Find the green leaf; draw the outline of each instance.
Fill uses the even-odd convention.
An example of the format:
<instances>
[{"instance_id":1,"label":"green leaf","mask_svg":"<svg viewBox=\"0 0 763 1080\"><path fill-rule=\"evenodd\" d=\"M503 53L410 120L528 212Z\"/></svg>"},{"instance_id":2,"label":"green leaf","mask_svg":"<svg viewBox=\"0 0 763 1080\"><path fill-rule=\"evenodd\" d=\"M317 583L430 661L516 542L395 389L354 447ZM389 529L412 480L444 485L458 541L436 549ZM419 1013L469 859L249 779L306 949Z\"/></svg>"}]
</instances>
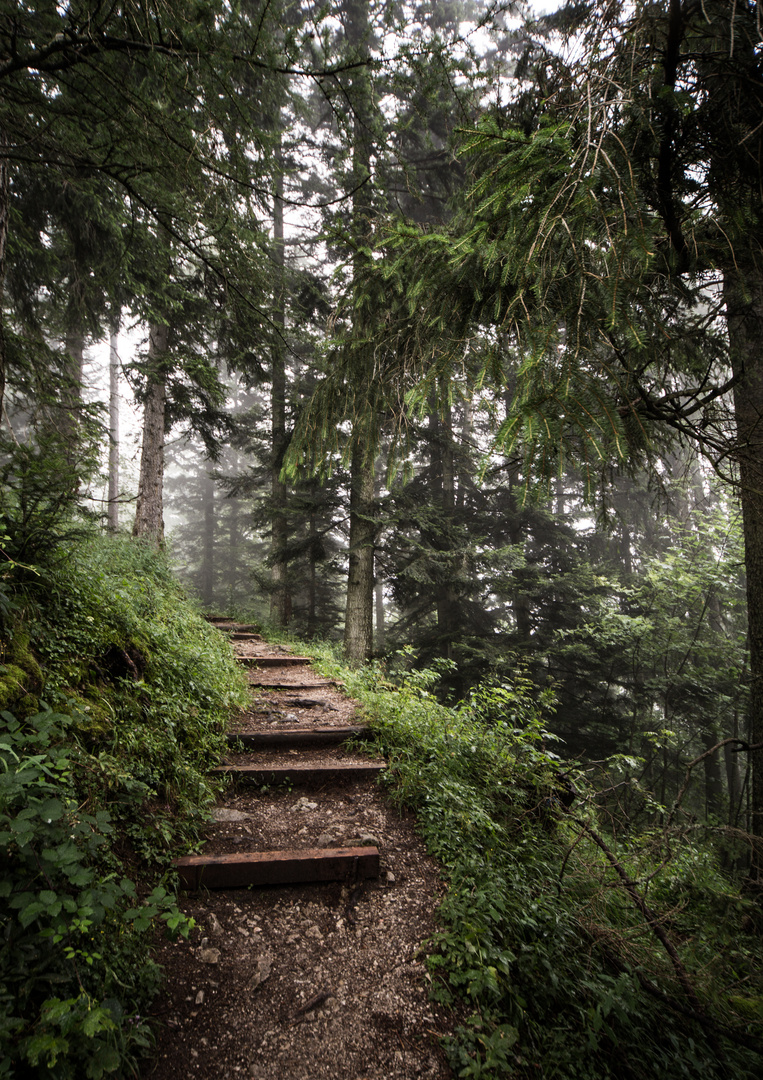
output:
<instances>
[{"instance_id":1,"label":"green leaf","mask_svg":"<svg viewBox=\"0 0 763 1080\"><path fill-rule=\"evenodd\" d=\"M49 799L40 805L38 812L40 817L49 824L62 818L66 809L61 799Z\"/></svg>"}]
</instances>

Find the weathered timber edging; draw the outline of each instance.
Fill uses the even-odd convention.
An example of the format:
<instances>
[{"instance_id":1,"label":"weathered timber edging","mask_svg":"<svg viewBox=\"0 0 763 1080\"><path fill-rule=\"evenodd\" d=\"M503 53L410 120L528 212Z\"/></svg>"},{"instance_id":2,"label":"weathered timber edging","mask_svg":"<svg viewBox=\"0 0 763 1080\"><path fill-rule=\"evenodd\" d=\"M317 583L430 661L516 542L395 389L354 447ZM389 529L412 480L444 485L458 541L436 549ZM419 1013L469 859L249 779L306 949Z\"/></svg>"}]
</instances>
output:
<instances>
[{"instance_id":1,"label":"weathered timber edging","mask_svg":"<svg viewBox=\"0 0 763 1080\"><path fill-rule=\"evenodd\" d=\"M217 629L224 633L252 633L256 637L261 637L258 629L255 625L238 623L234 618L225 616L214 616L204 615L205 620Z\"/></svg>"},{"instance_id":2,"label":"weathered timber edging","mask_svg":"<svg viewBox=\"0 0 763 1080\"><path fill-rule=\"evenodd\" d=\"M313 690L322 688L341 687L343 683L331 681L295 683L297 682L278 682L262 681L257 679L256 675L250 674L248 680L248 685L254 688L261 689L293 691Z\"/></svg>"},{"instance_id":3,"label":"weathered timber edging","mask_svg":"<svg viewBox=\"0 0 763 1080\"><path fill-rule=\"evenodd\" d=\"M301 657L290 655L262 655L260 656L237 656L236 659L242 665L250 667L271 668L295 666L308 666L311 662L310 657Z\"/></svg>"},{"instance_id":4,"label":"weathered timber edging","mask_svg":"<svg viewBox=\"0 0 763 1080\"><path fill-rule=\"evenodd\" d=\"M211 774L229 776L233 781L257 784L268 784L288 780L296 785L333 781L342 779L357 780L368 780L379 776L386 768L385 764L371 763L344 763L339 762L328 765L298 764L279 766L223 765L212 769Z\"/></svg>"},{"instance_id":5,"label":"weathered timber edging","mask_svg":"<svg viewBox=\"0 0 763 1080\"><path fill-rule=\"evenodd\" d=\"M275 731L231 733L227 735L228 745L232 748L240 747L258 749L281 747L289 747L331 745L337 745L353 737L362 739L371 737L371 729L365 725L349 725L341 727L301 729L284 729Z\"/></svg>"},{"instance_id":6,"label":"weathered timber edging","mask_svg":"<svg viewBox=\"0 0 763 1080\"><path fill-rule=\"evenodd\" d=\"M175 861L181 884L187 890L240 888L254 885L258 886L328 881L377 877L379 873L379 852L375 846L331 849L310 849L243 853L215 856L186 856Z\"/></svg>"}]
</instances>

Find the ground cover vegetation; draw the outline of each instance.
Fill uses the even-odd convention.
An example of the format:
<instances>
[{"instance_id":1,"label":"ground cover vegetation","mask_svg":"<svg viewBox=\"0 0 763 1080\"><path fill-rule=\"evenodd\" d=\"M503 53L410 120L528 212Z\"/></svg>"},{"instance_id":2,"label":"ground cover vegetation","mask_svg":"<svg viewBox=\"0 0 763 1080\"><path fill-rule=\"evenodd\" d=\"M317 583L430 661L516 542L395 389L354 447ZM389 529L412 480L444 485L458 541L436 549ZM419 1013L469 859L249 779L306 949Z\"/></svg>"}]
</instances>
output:
<instances>
[{"instance_id":1,"label":"ground cover vegetation","mask_svg":"<svg viewBox=\"0 0 763 1080\"><path fill-rule=\"evenodd\" d=\"M3 945L0 967L0 1075L69 1077L129 1075L137 1057L151 1044L151 1031L142 1017L156 992L161 974L150 959L150 945L158 927L171 934L188 934L188 924L175 905L171 859L194 845L215 792L208 778L208 762L221 755L229 709L244 697L240 675L223 640L185 599L162 555L128 538L114 540L82 527L78 538L56 546L34 565L12 565L3 571L0 773L0 835L4 853L0 875Z\"/></svg>"},{"instance_id":2,"label":"ground cover vegetation","mask_svg":"<svg viewBox=\"0 0 763 1080\"><path fill-rule=\"evenodd\" d=\"M761 1058L760 906L720 865L734 843L726 834L703 825L686 809L692 770L670 806L659 806L647 786L637 792L652 812L649 827L635 828L623 794L634 795L633 780L617 760L595 766L563 760L549 724L557 704L551 689L538 696L535 684L516 664L508 677L477 688L460 704L447 707L434 694L451 665L443 660L430 669L411 669L412 652L400 652L391 663L347 671L323 651L323 670L346 680L349 692L359 699L389 762L389 795L401 805L415 809L420 830L443 867L449 890L440 909L442 929L429 947L433 993L441 1001L466 1000L472 1012L448 1048L458 1076L648 1077L758 1075Z\"/></svg>"},{"instance_id":3,"label":"ground cover vegetation","mask_svg":"<svg viewBox=\"0 0 763 1080\"><path fill-rule=\"evenodd\" d=\"M179 576L207 604L307 638L342 641L350 683L378 721L398 782L452 879L436 986L474 1000L478 1015L452 1050L459 1071L645 1076L750 1069L763 1023L753 965L760 904L761 726L760 385L761 39L758 3L724 0L568 6L541 18L510 4L373 1L28 5L0 0L0 590L7 927L5 1053L28 1069L70 1074L84 1054L93 1075L123 1067L147 1036L137 1016L150 987L131 982L130 949L141 950L151 921L176 919L167 895L134 894L114 859L165 860L210 797L202 766L219 749L222 713L237 684L224 654L183 601L162 558L166 515ZM143 413L141 460L118 476L115 377L109 426L90 379L98 374L97 343L123 333L122 384ZM118 516L145 546L118 533Z\"/></svg>"}]
</instances>

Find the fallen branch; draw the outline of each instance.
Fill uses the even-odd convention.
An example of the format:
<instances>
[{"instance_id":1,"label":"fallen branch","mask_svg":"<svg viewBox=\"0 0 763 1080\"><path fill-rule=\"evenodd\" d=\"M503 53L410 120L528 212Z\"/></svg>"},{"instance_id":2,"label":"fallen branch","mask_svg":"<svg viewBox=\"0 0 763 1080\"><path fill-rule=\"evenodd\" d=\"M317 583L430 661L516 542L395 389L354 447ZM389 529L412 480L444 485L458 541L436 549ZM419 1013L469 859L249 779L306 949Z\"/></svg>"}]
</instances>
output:
<instances>
[{"instance_id":1,"label":"fallen branch","mask_svg":"<svg viewBox=\"0 0 763 1080\"><path fill-rule=\"evenodd\" d=\"M665 829L669 828L680 806L691 780L691 774L694 767L725 746L733 743L738 748L733 752L752 752L763 748L763 744L751 745L744 741L732 736L721 741L705 751L700 755L687 764L685 777L682 786L677 795L665 825Z\"/></svg>"},{"instance_id":2,"label":"fallen branch","mask_svg":"<svg viewBox=\"0 0 763 1080\"><path fill-rule=\"evenodd\" d=\"M639 893L630 877L615 855L600 835L583 820L572 818L603 853L613 870L614 869L626 891L669 957L677 978L698 1021L711 1027L710 1019L699 1000L686 970L660 919ZM708 1041L720 1062L723 1058L722 1051L712 1030L708 1034Z\"/></svg>"},{"instance_id":3,"label":"fallen branch","mask_svg":"<svg viewBox=\"0 0 763 1080\"><path fill-rule=\"evenodd\" d=\"M641 971L632 968L613 952L590 930L585 931L591 936L605 960L619 972L635 977L644 990L674 1012L700 1024L709 1025L720 1035L739 1045L758 1053L763 1053L763 1041L745 1032L717 1022L705 1013L700 1015L676 999L654 983Z\"/></svg>"}]
</instances>

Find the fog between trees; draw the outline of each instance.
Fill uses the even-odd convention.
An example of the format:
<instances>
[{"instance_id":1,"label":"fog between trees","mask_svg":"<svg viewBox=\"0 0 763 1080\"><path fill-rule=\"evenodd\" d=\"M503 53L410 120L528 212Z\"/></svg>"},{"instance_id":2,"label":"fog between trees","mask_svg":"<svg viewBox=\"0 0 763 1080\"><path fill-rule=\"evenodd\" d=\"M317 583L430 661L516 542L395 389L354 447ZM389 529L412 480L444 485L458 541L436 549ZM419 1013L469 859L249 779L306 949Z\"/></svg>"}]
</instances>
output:
<instances>
[{"instance_id":1,"label":"fog between trees","mask_svg":"<svg viewBox=\"0 0 763 1080\"><path fill-rule=\"evenodd\" d=\"M107 419L82 390L83 361L95 343L122 333L122 377L143 413L142 457L134 478L123 470L118 522L152 545L168 542L180 574L207 607L244 612L279 630L342 639L348 660L445 665L442 692L457 698L522 667L539 689L554 686L560 753L589 760L620 757L662 805L682 783L683 763L730 739L704 758L692 812L759 833L761 733L761 631L747 613L763 611L757 471L760 239L760 48L756 5L667 3L642 11L569 9L526 23L527 12L489 4L347 2L340 4L163 4L3 6L0 21L0 281L3 287L2 367L6 558L31 563L43 528L67 514L101 515ZM628 814L654 814L640 794L626 798Z\"/></svg>"}]
</instances>

